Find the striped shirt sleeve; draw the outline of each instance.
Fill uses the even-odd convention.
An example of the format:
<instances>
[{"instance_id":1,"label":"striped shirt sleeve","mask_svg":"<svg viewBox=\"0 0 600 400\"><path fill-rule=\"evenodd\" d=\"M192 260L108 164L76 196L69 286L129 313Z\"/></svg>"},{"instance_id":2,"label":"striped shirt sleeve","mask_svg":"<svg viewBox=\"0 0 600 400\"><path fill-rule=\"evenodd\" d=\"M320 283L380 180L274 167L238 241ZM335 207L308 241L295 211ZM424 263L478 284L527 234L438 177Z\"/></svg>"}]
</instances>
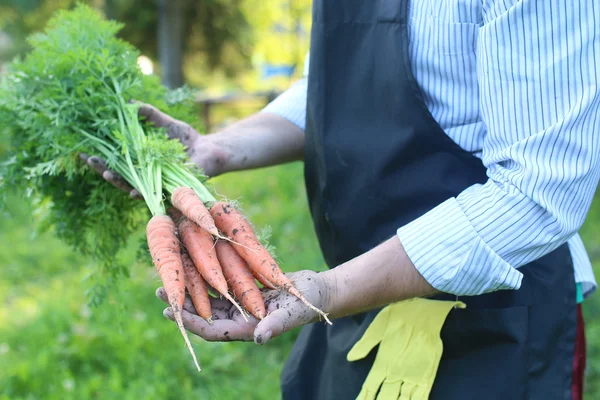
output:
<instances>
[{"instance_id":1,"label":"striped shirt sleeve","mask_svg":"<svg viewBox=\"0 0 600 400\"><path fill-rule=\"evenodd\" d=\"M308 78L304 77L295 83L261 110L261 112L268 112L276 114L288 120L304 131L305 127L307 91Z\"/></svg>"},{"instance_id":2,"label":"striped shirt sleeve","mask_svg":"<svg viewBox=\"0 0 600 400\"><path fill-rule=\"evenodd\" d=\"M547 1L486 1L476 49L481 118L487 130L481 154L489 179L485 184L471 186L455 198L451 198L422 217L399 229L398 234L410 258L427 281L438 290L459 295L475 295L502 289L519 289L522 277L517 268L550 252L574 236L584 222L600 177L600 51L598 47L600 32L600 7L595 0Z\"/></svg>"}]
</instances>

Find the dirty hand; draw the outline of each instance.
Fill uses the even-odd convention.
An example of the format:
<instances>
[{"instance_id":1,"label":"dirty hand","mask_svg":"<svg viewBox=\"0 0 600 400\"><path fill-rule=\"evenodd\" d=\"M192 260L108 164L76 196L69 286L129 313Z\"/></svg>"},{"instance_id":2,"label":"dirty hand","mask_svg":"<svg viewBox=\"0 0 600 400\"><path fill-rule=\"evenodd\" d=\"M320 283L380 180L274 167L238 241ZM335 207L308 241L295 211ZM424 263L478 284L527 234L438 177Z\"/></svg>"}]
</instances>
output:
<instances>
[{"instance_id":1,"label":"dirty hand","mask_svg":"<svg viewBox=\"0 0 600 400\"><path fill-rule=\"evenodd\" d=\"M197 315L190 299L187 296L182 317L186 329L208 341L253 341L257 344L262 345L272 338L300 326L319 321L319 315L306 307L300 300L284 291L262 289L263 297L267 311L267 316L261 321L249 315L247 323L238 310L229 301L211 298L211 303L213 314L213 324L209 323ZM313 304L319 309L326 304L327 290L325 283L317 272L306 270L287 274L299 291ZM157 296L168 304L166 293L162 287L157 290ZM174 321L174 317L170 308L166 308L163 313L167 319Z\"/></svg>"},{"instance_id":2,"label":"dirty hand","mask_svg":"<svg viewBox=\"0 0 600 400\"><path fill-rule=\"evenodd\" d=\"M211 135L201 135L188 124L173 118L149 104L142 104L138 112L139 116L158 127L165 128L169 137L180 141L186 147L188 155L193 162L204 171L207 176L214 176L218 174L218 166L222 163L225 156L224 151L216 144L211 139ZM128 193L133 197L140 197L139 193L134 189L119 175L107 167L106 161L99 157L81 153L80 158L105 179L116 187Z\"/></svg>"}]
</instances>

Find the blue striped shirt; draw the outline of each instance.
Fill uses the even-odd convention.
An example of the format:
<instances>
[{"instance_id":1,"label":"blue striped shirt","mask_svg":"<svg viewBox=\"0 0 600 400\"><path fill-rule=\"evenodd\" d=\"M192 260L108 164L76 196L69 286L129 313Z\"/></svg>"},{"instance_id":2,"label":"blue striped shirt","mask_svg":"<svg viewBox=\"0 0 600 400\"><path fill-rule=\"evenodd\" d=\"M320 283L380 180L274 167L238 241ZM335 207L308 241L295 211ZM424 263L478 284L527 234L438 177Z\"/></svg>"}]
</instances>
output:
<instances>
[{"instance_id":1,"label":"blue striped shirt","mask_svg":"<svg viewBox=\"0 0 600 400\"><path fill-rule=\"evenodd\" d=\"M409 14L409 50L413 73L423 93L427 107L448 136L463 148L479 157L487 169L488 182L469 187L454 198L450 198L420 218L398 229L397 233L410 259L428 282L438 290L459 295L475 295L503 289L519 289L523 277L518 268L568 243L575 268L575 278L587 297L597 286L589 258L578 233L589 208L600 177L600 47L600 5L594 0L557 1L511 0L422 0L411 2ZM262 111L280 114L303 129L305 124L307 79L306 75Z\"/></svg>"}]
</instances>

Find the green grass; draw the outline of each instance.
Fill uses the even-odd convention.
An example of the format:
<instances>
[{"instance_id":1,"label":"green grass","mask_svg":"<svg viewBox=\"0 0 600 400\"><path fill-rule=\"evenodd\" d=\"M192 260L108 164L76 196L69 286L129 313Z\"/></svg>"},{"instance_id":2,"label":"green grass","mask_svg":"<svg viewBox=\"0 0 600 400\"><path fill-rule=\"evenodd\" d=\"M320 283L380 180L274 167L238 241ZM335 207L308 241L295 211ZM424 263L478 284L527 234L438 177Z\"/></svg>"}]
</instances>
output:
<instances>
[{"instance_id":1,"label":"green grass","mask_svg":"<svg viewBox=\"0 0 600 400\"><path fill-rule=\"evenodd\" d=\"M35 236L35 214L20 198L13 198L7 205L11 215L3 215L0 227L0 265L3 271L0 288L0 400L37 399L124 399L279 399L279 373L297 332L274 339L263 347L245 343L207 343L193 337L193 343L204 372L197 374L175 325L161 316L164 304L153 295L159 282L152 266L132 264L131 279L124 280L101 307L90 309L86 307L85 292L92 283L87 279L94 266L73 253L49 233ZM308 212L300 163L281 167L227 175L216 179L216 190L230 198L238 199L257 227L269 225L274 233L270 240L286 271L324 268ZM588 364L587 399L600 398L600 298L596 296L585 303L590 360ZM583 231L588 248L598 248L600 216L594 207Z\"/></svg>"}]
</instances>

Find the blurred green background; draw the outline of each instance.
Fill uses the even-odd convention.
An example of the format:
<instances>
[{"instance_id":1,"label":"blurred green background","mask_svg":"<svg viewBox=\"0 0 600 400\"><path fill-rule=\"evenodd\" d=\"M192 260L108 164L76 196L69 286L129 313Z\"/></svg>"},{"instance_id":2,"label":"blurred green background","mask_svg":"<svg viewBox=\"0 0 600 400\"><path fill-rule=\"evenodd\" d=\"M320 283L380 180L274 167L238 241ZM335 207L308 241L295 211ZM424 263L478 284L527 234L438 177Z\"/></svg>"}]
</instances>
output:
<instances>
[{"instance_id":1,"label":"blurred green background","mask_svg":"<svg viewBox=\"0 0 600 400\"><path fill-rule=\"evenodd\" d=\"M37 211L16 194L4 204L0 216L0 400L35 399L275 399L279 398L279 373L298 331L271 340L264 348L245 343L208 343L192 338L203 372L197 374L176 326L162 317L164 304L153 295L160 283L153 266L134 263L136 246L124 256L131 261L131 276L112 288L102 305L92 308L88 306L88 291L94 288L94 266L61 243L50 232L37 233ZM141 0L89 0L108 15L127 23L122 36L142 49L151 61L152 72L161 74L166 85L173 87L185 82L200 90L198 113L210 119L212 128L254 112L301 75L303 59L307 49L310 20L310 0L217 0L205 1L175 0L168 3L180 9L166 21L157 12L165 1L145 2ZM324 268L307 208L301 163L294 163L278 167L225 175L214 180L216 191L241 201L251 220L259 227L270 226L274 234L270 240L286 271ZM54 10L74 5L71 0L0 0L0 74L2 62L28 49L22 38L31 32L40 29ZM586 386L586 400L600 398L600 297L594 296L584 302L589 352ZM600 197L595 200L581 234L599 272L600 265ZM180 57L157 44L166 31L159 26L171 28L163 39L181 45ZM172 66L160 63L165 52L178 60ZM173 24L182 28L174 33Z\"/></svg>"}]
</instances>

